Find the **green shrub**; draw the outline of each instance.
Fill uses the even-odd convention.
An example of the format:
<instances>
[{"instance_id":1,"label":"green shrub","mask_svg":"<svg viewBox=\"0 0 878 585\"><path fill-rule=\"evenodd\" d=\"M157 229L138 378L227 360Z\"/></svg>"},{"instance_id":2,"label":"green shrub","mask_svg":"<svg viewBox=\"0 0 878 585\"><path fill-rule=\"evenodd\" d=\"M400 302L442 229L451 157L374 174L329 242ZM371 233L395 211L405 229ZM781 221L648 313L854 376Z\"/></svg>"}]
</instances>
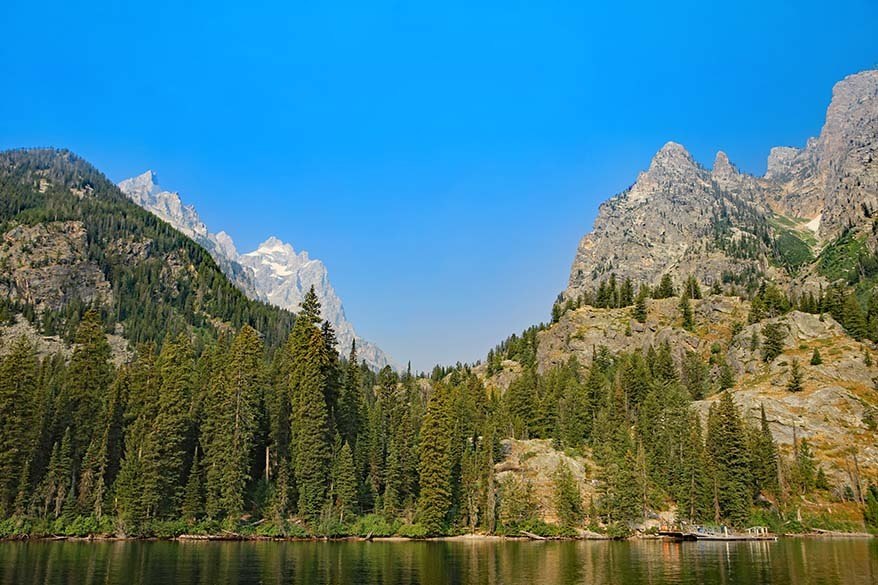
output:
<instances>
[{"instance_id":1,"label":"green shrub","mask_svg":"<svg viewBox=\"0 0 878 585\"><path fill-rule=\"evenodd\" d=\"M426 538L428 535L426 528L419 524L415 523L416 524L404 524L399 527L397 531L398 536L409 538Z\"/></svg>"},{"instance_id":2,"label":"green shrub","mask_svg":"<svg viewBox=\"0 0 878 585\"><path fill-rule=\"evenodd\" d=\"M384 516L376 514L370 514L359 517L350 528L351 534L365 537L369 535L382 537L395 535L398 527L396 523L389 522Z\"/></svg>"}]
</instances>

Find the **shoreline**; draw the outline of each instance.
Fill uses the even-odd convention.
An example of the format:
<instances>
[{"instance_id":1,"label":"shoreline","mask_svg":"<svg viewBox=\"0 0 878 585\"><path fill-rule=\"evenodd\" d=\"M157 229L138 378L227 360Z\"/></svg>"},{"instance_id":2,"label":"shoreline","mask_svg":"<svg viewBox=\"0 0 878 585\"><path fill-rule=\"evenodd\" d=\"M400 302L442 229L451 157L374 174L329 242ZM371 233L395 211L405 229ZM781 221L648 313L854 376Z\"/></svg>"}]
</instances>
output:
<instances>
[{"instance_id":1,"label":"shoreline","mask_svg":"<svg viewBox=\"0 0 878 585\"><path fill-rule=\"evenodd\" d=\"M370 537L352 536L330 537L280 537L245 535L195 535L184 534L174 537L135 537L111 535L70 536L58 535L26 535L0 538L0 543L33 541L40 542L179 542L183 543L206 542L389 542L469 542L477 543L492 542L545 542L549 541L562 542L584 541L599 542L628 542L661 540L671 542L683 542L670 538L648 534L631 536L626 538L596 537L547 537L543 539L534 539L524 535L467 534L429 537L383 536ZM816 532L782 534L776 535L777 540L786 539L812 539L816 540L855 539L869 539L878 537L878 535L864 532L834 532L822 531ZM698 542L711 542L709 539ZM759 542L770 542L765 539ZM751 542L745 540L737 542Z\"/></svg>"}]
</instances>

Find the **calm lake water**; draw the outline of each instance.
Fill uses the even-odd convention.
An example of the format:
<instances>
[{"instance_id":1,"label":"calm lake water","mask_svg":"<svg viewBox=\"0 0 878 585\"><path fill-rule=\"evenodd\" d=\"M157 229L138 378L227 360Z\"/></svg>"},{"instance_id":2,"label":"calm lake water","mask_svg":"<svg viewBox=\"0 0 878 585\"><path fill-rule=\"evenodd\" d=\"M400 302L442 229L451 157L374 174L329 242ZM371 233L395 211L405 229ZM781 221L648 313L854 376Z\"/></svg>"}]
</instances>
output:
<instances>
[{"instance_id":1,"label":"calm lake water","mask_svg":"<svg viewBox=\"0 0 878 585\"><path fill-rule=\"evenodd\" d=\"M159 584L335 584L428 585L451 584L655 584L869 584L878 584L878 540L823 540L798 539L769 543L675 543L656 541L634 542L507 542L488 541L418 542L102 542L96 543L62 542L0 543L0 582L4 585L104 584L146 585Z\"/></svg>"}]
</instances>

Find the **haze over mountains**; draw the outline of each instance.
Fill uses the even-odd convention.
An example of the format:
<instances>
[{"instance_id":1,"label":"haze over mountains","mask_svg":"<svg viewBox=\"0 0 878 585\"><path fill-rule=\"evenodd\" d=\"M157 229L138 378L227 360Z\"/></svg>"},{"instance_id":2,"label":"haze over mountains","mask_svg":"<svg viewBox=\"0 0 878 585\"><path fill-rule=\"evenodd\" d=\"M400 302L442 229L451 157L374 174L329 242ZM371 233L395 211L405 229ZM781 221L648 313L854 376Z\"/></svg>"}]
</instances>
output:
<instances>
[{"instance_id":1,"label":"haze over mountains","mask_svg":"<svg viewBox=\"0 0 878 585\"><path fill-rule=\"evenodd\" d=\"M121 181L118 186L132 201L166 221L174 227L200 244L208 251L231 281L250 297L297 313L305 294L313 286L320 301L323 315L335 328L341 354L347 355L356 339L358 357L374 368L380 369L387 365L394 365L392 359L373 343L358 336L345 314L344 308L330 281L326 267L320 260L310 258L307 251L296 252L293 246L271 235L252 252L240 254L231 237L224 230L214 234L207 228L192 205L184 204L179 193L166 190L159 185L156 172L149 170L143 174Z\"/></svg>"}]
</instances>

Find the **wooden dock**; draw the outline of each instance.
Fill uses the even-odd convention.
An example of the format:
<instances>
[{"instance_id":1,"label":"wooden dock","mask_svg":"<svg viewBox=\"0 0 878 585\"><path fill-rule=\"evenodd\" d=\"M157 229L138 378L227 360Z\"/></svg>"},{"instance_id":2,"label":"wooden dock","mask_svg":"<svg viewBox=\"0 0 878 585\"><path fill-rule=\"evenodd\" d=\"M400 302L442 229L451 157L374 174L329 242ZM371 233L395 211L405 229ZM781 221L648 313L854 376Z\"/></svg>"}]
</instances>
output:
<instances>
[{"instance_id":1,"label":"wooden dock","mask_svg":"<svg viewBox=\"0 0 878 585\"><path fill-rule=\"evenodd\" d=\"M724 528L720 531L706 530L702 529L692 530L661 529L658 535L678 541L716 541L720 542L737 541L777 541L777 536L770 533L764 527L753 527L744 532L731 532Z\"/></svg>"}]
</instances>

